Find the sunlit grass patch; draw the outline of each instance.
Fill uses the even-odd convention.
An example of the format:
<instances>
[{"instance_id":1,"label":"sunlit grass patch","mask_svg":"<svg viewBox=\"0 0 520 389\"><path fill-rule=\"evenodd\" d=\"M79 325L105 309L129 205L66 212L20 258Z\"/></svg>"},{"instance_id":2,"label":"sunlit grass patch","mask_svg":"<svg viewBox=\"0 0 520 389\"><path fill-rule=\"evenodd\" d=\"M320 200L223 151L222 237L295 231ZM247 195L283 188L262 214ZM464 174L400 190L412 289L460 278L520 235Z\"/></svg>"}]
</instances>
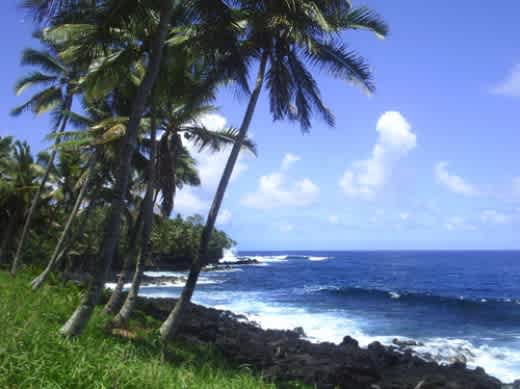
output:
<instances>
[{"instance_id":1,"label":"sunlit grass patch","mask_svg":"<svg viewBox=\"0 0 520 389\"><path fill-rule=\"evenodd\" d=\"M30 275L20 274L15 278L4 272L0 272L0 388L35 388L134 388L138 389L167 388L234 388L238 389L277 388L275 384L266 382L248 370L231 366L210 346L195 346L179 343L172 344L168 349L174 357L164 361L161 357L161 349L156 332L159 323L152 318L139 313L136 320L131 322L128 330L114 333L107 329L108 318L98 310L83 336L77 339L66 339L58 334L58 330L76 306L81 293L76 285L46 285L35 293L29 287ZM292 384L293 389L301 386Z\"/></svg>"}]
</instances>

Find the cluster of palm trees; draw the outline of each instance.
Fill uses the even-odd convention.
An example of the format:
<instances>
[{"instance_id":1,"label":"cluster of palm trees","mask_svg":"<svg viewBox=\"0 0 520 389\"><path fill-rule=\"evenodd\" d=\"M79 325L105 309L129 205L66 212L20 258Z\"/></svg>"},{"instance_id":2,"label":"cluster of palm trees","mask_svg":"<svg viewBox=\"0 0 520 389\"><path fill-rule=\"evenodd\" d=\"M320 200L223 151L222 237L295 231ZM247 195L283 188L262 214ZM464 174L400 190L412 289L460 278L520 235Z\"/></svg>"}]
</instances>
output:
<instances>
[{"instance_id":1,"label":"cluster of palm trees","mask_svg":"<svg viewBox=\"0 0 520 389\"><path fill-rule=\"evenodd\" d=\"M108 203L98 252L94 259L92 277L77 308L60 331L67 336L79 335L88 323L102 291L123 233L128 234L131 254L125 261L116 290L104 310L114 316L113 325L125 325L133 312L145 262L150 255L150 240L154 223L161 223L154 215L155 204L159 201L162 218L168 218L173 209L176 191L180 186L200 184L194 162L184 144L190 142L201 149L218 150L228 144L231 150L206 221L201 229L187 282L175 307L160 329L162 340L168 340L177 333L184 309L191 299L201 268L205 264L218 213L239 154L245 148L255 153L254 144L246 138L261 91L268 91L272 119L295 121L306 131L310 129L312 116L317 113L328 125L334 125L334 116L323 102L313 73L320 70L336 78L359 85L369 92L374 90L371 73L363 58L345 47L342 34L347 29L366 29L382 37L387 34L387 26L376 13L364 7L356 8L347 0L25 0L22 5L33 14L39 26L36 36L44 49L23 51L22 64L40 67L15 85L18 93L35 86L41 88L27 102L14 110L15 115L29 110L37 114L51 111L53 119L49 137L54 143L33 194L11 265L12 274L17 272L36 211L49 189L48 181L59 156L73 150L78 154L78 177L70 195L68 215L47 268L32 284L36 289L56 267L70 243L74 219L94 207L98 198ZM238 129L211 131L201 123L200 116L215 109L212 104L219 89L231 85L249 98L243 120ZM132 287L123 302L122 286L133 265ZM133 199L138 193L144 196L137 202ZM253 70L254 77L250 86L250 74ZM54 185L65 188L66 182Z\"/></svg>"}]
</instances>

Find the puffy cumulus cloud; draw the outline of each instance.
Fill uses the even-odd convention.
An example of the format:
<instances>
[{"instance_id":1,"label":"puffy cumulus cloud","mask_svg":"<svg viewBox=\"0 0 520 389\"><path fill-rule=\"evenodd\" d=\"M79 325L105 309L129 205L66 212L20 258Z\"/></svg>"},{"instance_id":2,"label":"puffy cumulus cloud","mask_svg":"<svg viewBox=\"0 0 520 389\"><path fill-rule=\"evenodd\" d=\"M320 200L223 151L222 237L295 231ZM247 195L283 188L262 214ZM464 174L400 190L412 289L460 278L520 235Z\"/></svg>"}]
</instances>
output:
<instances>
[{"instance_id":1,"label":"puffy cumulus cloud","mask_svg":"<svg viewBox=\"0 0 520 389\"><path fill-rule=\"evenodd\" d=\"M221 175L223 171L231 150L231 146L224 147L218 152L214 153L206 150L201 152L189 141L186 145L192 156L196 159L203 189L214 190L218 185ZM218 131L224 129L227 122L225 118L217 114L204 114L197 120L211 131ZM234 180L248 169L247 164L243 160L248 157L246 153L241 153L234 169L231 180Z\"/></svg>"},{"instance_id":2,"label":"puffy cumulus cloud","mask_svg":"<svg viewBox=\"0 0 520 389\"><path fill-rule=\"evenodd\" d=\"M222 226L226 225L230 223L232 218L232 212L227 209L220 210L220 211L216 221L216 224Z\"/></svg>"},{"instance_id":3,"label":"puffy cumulus cloud","mask_svg":"<svg viewBox=\"0 0 520 389\"><path fill-rule=\"evenodd\" d=\"M286 171L296 162L300 161L301 159L300 157L296 155L291 153L286 153L282 161L281 169L282 171Z\"/></svg>"},{"instance_id":4,"label":"puffy cumulus cloud","mask_svg":"<svg viewBox=\"0 0 520 389\"><path fill-rule=\"evenodd\" d=\"M210 202L218 185L220 179L231 150L231 146L227 146L223 148L219 152L201 151L190 142L185 142L186 147L197 162L197 166L201 180L201 186L196 188L185 187L178 191L175 201L175 211L185 215L190 215L194 213L205 213L209 208ZM226 118L218 114L204 114L197 121L204 125L208 130L216 131L224 129L227 123ZM244 162L247 157L247 153L241 153L234 169L231 179L233 181L248 169L248 165ZM219 216L223 221L230 217L224 216Z\"/></svg>"},{"instance_id":5,"label":"puffy cumulus cloud","mask_svg":"<svg viewBox=\"0 0 520 389\"><path fill-rule=\"evenodd\" d=\"M481 213L480 217L481 221L486 224L498 224L500 225L507 224L511 223L512 219L512 217L503 213L501 213L495 210L485 210Z\"/></svg>"},{"instance_id":6,"label":"puffy cumulus cloud","mask_svg":"<svg viewBox=\"0 0 520 389\"><path fill-rule=\"evenodd\" d=\"M350 168L345 171L339 182L340 186L345 194L354 197L359 197L367 199L373 199L384 186L391 175L396 163L416 147L416 136L411 130L411 126L399 112L389 111L383 114L377 122L376 129L379 135L377 142L374 146L370 158L365 160L355 161Z\"/></svg>"},{"instance_id":7,"label":"puffy cumulus cloud","mask_svg":"<svg viewBox=\"0 0 520 389\"><path fill-rule=\"evenodd\" d=\"M460 230L469 231L474 231L477 229L476 226L466 221L466 219L456 216L458 217L452 217L447 220L444 225L444 228L450 231Z\"/></svg>"},{"instance_id":8,"label":"puffy cumulus cloud","mask_svg":"<svg viewBox=\"0 0 520 389\"><path fill-rule=\"evenodd\" d=\"M518 65L514 66L507 78L491 89L492 93L507 96L520 97L520 64L516 64Z\"/></svg>"},{"instance_id":9,"label":"puffy cumulus cloud","mask_svg":"<svg viewBox=\"0 0 520 389\"><path fill-rule=\"evenodd\" d=\"M475 196L479 194L479 191L472 185L467 182L461 177L457 175L453 174L448 171L448 162L442 161L437 163L434 169L435 175L437 182L445 187L449 190L455 193L460 194L467 196Z\"/></svg>"},{"instance_id":10,"label":"puffy cumulus cloud","mask_svg":"<svg viewBox=\"0 0 520 389\"><path fill-rule=\"evenodd\" d=\"M193 188L189 187L184 187L182 190L178 191L176 195L174 204L176 213L180 213L184 215L190 215L195 214L202 213L206 212L209 207L209 202L204 200L197 194Z\"/></svg>"},{"instance_id":11,"label":"puffy cumulus cloud","mask_svg":"<svg viewBox=\"0 0 520 389\"><path fill-rule=\"evenodd\" d=\"M293 182L287 177L287 170L288 168L287 161L291 160L290 165L297 161L291 154L286 154L283 160L279 171L274 172L268 175L260 177L258 187L256 191L243 197L241 203L245 206L258 209L271 209L279 207L304 207L312 205L319 198L320 188L308 178Z\"/></svg>"}]
</instances>

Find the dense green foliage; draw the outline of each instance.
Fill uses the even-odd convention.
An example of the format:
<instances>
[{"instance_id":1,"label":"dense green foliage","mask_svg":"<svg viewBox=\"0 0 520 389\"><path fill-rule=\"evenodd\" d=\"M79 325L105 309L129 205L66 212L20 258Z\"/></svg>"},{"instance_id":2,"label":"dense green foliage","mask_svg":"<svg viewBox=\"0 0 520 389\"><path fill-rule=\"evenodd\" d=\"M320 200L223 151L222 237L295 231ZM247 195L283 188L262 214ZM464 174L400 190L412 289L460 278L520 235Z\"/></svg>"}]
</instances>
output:
<instances>
[{"instance_id":1,"label":"dense green foliage","mask_svg":"<svg viewBox=\"0 0 520 389\"><path fill-rule=\"evenodd\" d=\"M91 388L118 388L133 389L177 388L276 389L275 385L264 382L261 378L253 376L249 370L230 366L212 348L192 346L178 342L174 344L174 360L163 363L159 345L154 334L158 324L154 319L137 312L127 332L136 338L111 335L105 330L106 318L97 312L93 318L93 324L80 339L71 341L58 335L56 331L80 298L80 289L72 285L62 286L48 285L38 293L32 292L26 287L30 279L26 273L14 278L0 270L0 329L0 388L10 389Z\"/></svg>"},{"instance_id":2,"label":"dense green foliage","mask_svg":"<svg viewBox=\"0 0 520 389\"><path fill-rule=\"evenodd\" d=\"M77 188L83 178L82 169L84 168L79 153L70 150L61 152L58 161L53 166L52 173L43 193L43 198L36 210L31 231L23 251L22 261L27 264L44 265L49 259L77 194ZM13 227L3 229L0 237L3 250L3 257L7 257L13 254L23 223L23 216L29 207L31 196L36 189L47 161L47 153L41 153L37 159L33 157L28 144L8 138L0 138L0 174L2 178L0 186L0 224ZM65 268L69 270L86 270L90 269L100 248L103 236L103 225L108 208L102 194L98 194L92 207L84 207L73 221L70 244L64 258ZM166 257L168 261L183 260L191 260L197 246L203 221L200 216L189 217L184 221L180 216L171 220L156 215L157 223L154 224L152 235L152 253ZM219 258L223 249L231 247L234 243L225 232L216 230L211 242L212 258ZM118 258L123 258L129 254L129 234L124 233L119 243ZM123 230L127 231L135 216L136 209L130 209L123 223ZM113 265L120 266L120 260ZM153 262L154 256L149 260Z\"/></svg>"},{"instance_id":3,"label":"dense green foliage","mask_svg":"<svg viewBox=\"0 0 520 389\"><path fill-rule=\"evenodd\" d=\"M167 258L167 262L174 262L177 260L184 260L193 258L196 253L199 246L201 234L203 227L204 219L199 215L190 217L183 220L179 215L174 219L163 220L155 224L151 236L151 240L154 253ZM215 230L211 237L209 259L218 259L222 257L222 250L231 248L235 242L230 239L224 231Z\"/></svg>"},{"instance_id":4,"label":"dense green foliage","mask_svg":"<svg viewBox=\"0 0 520 389\"><path fill-rule=\"evenodd\" d=\"M31 96L11 114L19 115L28 111L36 115L51 112L52 120L47 135L54 145L35 159L26 143L0 138L0 264L10 262L12 276L22 265L48 265L30 284L34 290L43 287L37 295L29 291L29 272L19 274L15 280L0 272L0 388L274 388L248 372L233 370L219 359L213 349L193 348L174 342L175 362L161 360L157 330L160 324L135 310L144 268L155 260L192 265L185 287L177 304L159 330L162 342L172 339L197 283L198 274L207 261L219 258L223 250L235 243L223 232L215 229L217 217L240 152L247 150L256 155L256 147L247 136L261 91L267 89L272 119L298 122L303 131L309 131L312 117L317 114L334 126L334 117L323 101L313 71L323 70L329 75L374 91L373 79L365 59L345 48L340 33L349 29L366 29L379 36L387 35L387 26L375 13L365 7L354 8L348 0L23 0L20 5L35 16L39 50L27 49L22 52L22 64L32 69L14 85L18 94L30 89ZM207 218L196 216L170 219L175 210L175 194L184 187L202 185L191 149L220 152L224 146L231 149ZM207 129L200 117L216 109L213 105L222 85L233 85L249 100L240 128ZM58 287L45 284L56 270L87 271L91 275L84 292L72 286ZM112 316L101 315L97 306L110 270L120 269L116 286L103 312L114 316L110 326L119 328L118 337L105 329ZM258 69L254 87L250 88L250 69ZM125 298L123 286L130 278L133 281ZM85 334L78 340L66 339L56 333L71 337ZM94 325L86 327L91 317Z\"/></svg>"}]
</instances>

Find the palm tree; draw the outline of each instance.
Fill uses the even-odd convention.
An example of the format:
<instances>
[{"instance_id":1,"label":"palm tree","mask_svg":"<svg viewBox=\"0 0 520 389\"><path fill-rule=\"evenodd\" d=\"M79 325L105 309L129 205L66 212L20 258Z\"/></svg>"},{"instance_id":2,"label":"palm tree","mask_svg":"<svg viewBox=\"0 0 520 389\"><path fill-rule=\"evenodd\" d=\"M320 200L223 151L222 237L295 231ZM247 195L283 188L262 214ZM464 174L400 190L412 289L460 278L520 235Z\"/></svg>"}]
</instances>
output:
<instances>
[{"instance_id":1,"label":"palm tree","mask_svg":"<svg viewBox=\"0 0 520 389\"><path fill-rule=\"evenodd\" d=\"M163 133L157 145L154 138L142 140L141 147L151 155L153 149L158 145L158 149L152 153L157 156L157 164L152 166L158 172L148 172L148 179L153 176L157 188L155 198L160 192L162 217L169 217L173 209L176 190L184 185L200 185L198 174L192 174L194 161L183 145L183 137L202 149L209 148L213 151L219 151L223 145L233 144L236 139L236 131L232 129L213 131L207 129L197 118L216 109L207 103L214 100L216 89L220 83L226 80L224 76L215 73L215 69L207 58L198 58L191 49L180 46L166 47L160 75L161 84L155 86L152 107L154 113L153 120ZM133 311L139 290L145 263L150 253L149 239L152 223L154 199L151 206L145 201L143 207L148 209L143 216L143 227L140 250L136 250L137 260L134 274L129 292L122 307L112 322L117 326L125 325ZM126 267L129 261L125 262L112 295L105 307L105 312L112 313L118 305L123 296L122 291L127 274ZM243 145L255 153L254 143L246 139ZM146 164L151 168L149 160Z\"/></svg>"},{"instance_id":2,"label":"palm tree","mask_svg":"<svg viewBox=\"0 0 520 389\"><path fill-rule=\"evenodd\" d=\"M26 49L22 56L22 64L41 67L44 72L36 71L19 80L15 87L17 94L22 93L25 89L36 86L42 86L42 90L31 97L28 101L12 110L12 114L16 116L29 110L36 114L52 111L54 119L53 123L58 133L55 139L55 146L60 143L60 136L64 131L67 125L67 118L63 115L63 111L70 111L74 95L77 91L77 81L78 73L74 68L63 63L57 53L56 48L49 42L42 39L42 43L46 46L45 50ZM29 228L43 190L49 177L58 149L54 148L49 157L46 170L35 193L28 211L12 264L11 273L15 274L19 265L19 261Z\"/></svg>"},{"instance_id":3,"label":"palm tree","mask_svg":"<svg viewBox=\"0 0 520 389\"><path fill-rule=\"evenodd\" d=\"M346 0L302 1L297 2L238 0L237 3L247 24L243 41L259 62L257 77L239 132L237 141L233 147L219 184L202 233L199 250L192 263L187 282L177 303L160 329L162 339L167 340L176 335L184 309L190 301L195 288L202 265L206 260L210 240L222 201L244 140L250 126L259 96L265 81L269 92L271 112L274 120L288 119L299 122L303 131L308 131L313 110L322 115L328 125L334 125L334 118L322 101L317 84L306 65L319 66L335 77L357 82L370 92L374 90L369 70L363 59L354 53L348 52L338 38L341 31L351 28L364 28L383 36L387 34L387 26L378 16L367 9L352 9L350 2Z\"/></svg>"},{"instance_id":4,"label":"palm tree","mask_svg":"<svg viewBox=\"0 0 520 389\"><path fill-rule=\"evenodd\" d=\"M117 177L113 190L113 198L105 230L105 235L96 272L77 308L70 318L60 330L62 334L69 336L80 335L91 316L103 287L119 238L121 221L120 217L124 206L124 198L127 191L132 157L136 144L138 128L145 109L146 103L157 77L162 59L164 45L169 28L174 9L174 2L170 0L162 0L159 14L160 19L151 42L151 47L149 61L145 75L137 90L133 100L131 112L119 160Z\"/></svg>"},{"instance_id":5,"label":"palm tree","mask_svg":"<svg viewBox=\"0 0 520 389\"><path fill-rule=\"evenodd\" d=\"M63 255L63 248L71 230L72 224L77 215L90 187L89 186L95 172L96 166L96 156L92 155L88 161L85 174L80 181L82 181L72 209L70 211L66 223L49 262L43 272L31 282L31 285L34 290L39 288L47 278L51 272Z\"/></svg>"},{"instance_id":6,"label":"palm tree","mask_svg":"<svg viewBox=\"0 0 520 389\"><path fill-rule=\"evenodd\" d=\"M29 145L25 142L17 141L13 143L11 138L5 138L0 140L0 146L1 152L0 161L1 165L0 178L0 217L1 223L7 226L2 236L2 241L0 247L0 263L4 259L15 234L23 220L23 216L30 203L30 198L38 186L37 181L41 176L42 170L40 166L34 163L34 160L31 154Z\"/></svg>"},{"instance_id":7,"label":"palm tree","mask_svg":"<svg viewBox=\"0 0 520 389\"><path fill-rule=\"evenodd\" d=\"M183 145L183 138L188 139L202 150L209 147L213 151L218 151L224 144L232 144L236 138L236 132L231 129L216 131L207 130L199 121L198 117L215 109L206 103L214 98L214 92L220 80L216 77L208 77L207 64L200 61L192 63L188 51L168 48L166 57L163 63L160 76L162 83L155 88L152 106L154 114L152 120L163 134L160 139L159 144L155 145L155 138L142 139L141 148L147 150L150 155L157 155L157 162L152 167L150 159L146 163L148 169L147 180L153 179L157 194L162 194L161 209L163 217L169 217L173 209L176 189L185 185L201 185L198 176L190 173L189 165L195 163ZM122 307L112 322L118 326L125 325L133 311L139 290L145 263L150 253L149 243L155 201L148 196L148 192L153 190L149 183L144 205L143 227L140 250L136 250L137 256L136 267L129 292ZM126 268L128 261L125 261L122 271L118 277L118 281L109 301L105 307L105 312L112 313L123 297L122 290L127 275ZM250 150L255 151L253 143L249 140L244 143ZM181 85L177 89L174 85ZM151 205L146 201L152 201Z\"/></svg>"},{"instance_id":8,"label":"palm tree","mask_svg":"<svg viewBox=\"0 0 520 389\"><path fill-rule=\"evenodd\" d=\"M1 238L0 249L0 265L3 261L17 221L16 215L12 215L11 211L5 206L8 202L7 199L13 191L12 180L12 173L11 169L13 164L12 154L13 146L13 142L12 137L0 137L0 204L2 205L0 215L1 220L6 220L7 224Z\"/></svg>"},{"instance_id":9,"label":"palm tree","mask_svg":"<svg viewBox=\"0 0 520 389\"><path fill-rule=\"evenodd\" d=\"M218 51L218 56L226 57L228 63L235 60L236 56L221 51L234 43L226 38L232 36L237 27L229 17L229 8L223 1L201 0L191 0L187 2L179 2L171 0L162 0L160 10L154 10L153 5L139 1L108 0L97 5L106 6L110 11L109 18L116 16L124 21L118 29L110 28L104 18L100 18L101 30L98 25L89 26L90 33L84 34L85 30L83 25L81 34L69 25L61 29L56 29L52 35L57 39L66 39L72 37L84 42L97 37L95 31L116 35L119 40L122 36L129 47L138 42L146 42L140 48L140 52L146 53L146 65L143 69L144 77L140 82L132 102L132 108L118 165L118 171L113 191L113 198L106 224L104 237L96 273L76 310L59 332L66 335L79 335L88 321L101 291L119 239L124 197L127 190L132 154L137 142L137 131L146 107L147 100L157 78L162 58L168 30L173 23L172 16L180 17L180 23L185 27L189 26L205 33L208 38L210 55ZM106 49L107 45L97 45L98 49L91 50L97 46L76 44L66 50L69 58L77 56L84 58L94 52L99 51L99 46ZM139 39L133 39L132 32L126 33L124 28L142 24L141 17L143 9L150 22L141 30ZM167 41L169 46L175 46L177 41L186 42L183 30L175 28L172 32L173 37ZM225 76L232 75L245 79L244 74L240 74L244 67L237 66L234 72L228 71ZM133 47L127 50L122 50L110 58L116 61L124 54L132 52ZM122 15L115 11L119 7L124 11ZM128 23L128 16L133 17L133 23ZM49 0L40 0L45 3L53 2ZM155 23L159 14L159 24ZM155 32L150 36L150 30Z\"/></svg>"},{"instance_id":10,"label":"palm tree","mask_svg":"<svg viewBox=\"0 0 520 389\"><path fill-rule=\"evenodd\" d=\"M138 294L141 280L144 270L145 261L150 253L150 236L153 219L153 214L155 186L156 164L157 148L156 143L157 119L154 107L154 103L152 100L152 109L150 125L150 148L149 159L147 165L147 181L146 193L143 202L142 210L143 214L142 231L141 231L139 252L135 271L130 289L125 302L116 316L113 321L119 325L127 322L130 316L133 311Z\"/></svg>"},{"instance_id":11,"label":"palm tree","mask_svg":"<svg viewBox=\"0 0 520 389\"><path fill-rule=\"evenodd\" d=\"M208 149L212 152L219 152L224 145L234 144L237 135L232 129L213 131L207 129L197 121L197 116L203 111L203 107L191 110L192 117L184 105L173 109L171 114L164 119L161 128L164 132L159 143L160 151L156 150L157 146L154 137L156 131L151 131L150 156L147 178L149 182L144 202L143 227L142 236L138 252L136 266L130 289L122 307L112 322L117 326L122 326L127 323L134 309L139 290L145 263L150 254L150 246L149 242L152 224L154 200L153 193L155 185L157 185L157 191L162 193L162 204L161 208L163 217L169 217L173 209L175 196L177 187L181 187L185 184L192 185L200 185L200 180L184 168L194 161L183 145L181 134L194 144L198 146L200 151ZM255 154L256 150L253 142L246 139L243 146ZM120 279L113 293L122 296L122 280ZM110 312L116 300L111 298L112 301L110 307L106 307L106 311ZM157 154L157 164L151 165L153 160Z\"/></svg>"}]
</instances>

